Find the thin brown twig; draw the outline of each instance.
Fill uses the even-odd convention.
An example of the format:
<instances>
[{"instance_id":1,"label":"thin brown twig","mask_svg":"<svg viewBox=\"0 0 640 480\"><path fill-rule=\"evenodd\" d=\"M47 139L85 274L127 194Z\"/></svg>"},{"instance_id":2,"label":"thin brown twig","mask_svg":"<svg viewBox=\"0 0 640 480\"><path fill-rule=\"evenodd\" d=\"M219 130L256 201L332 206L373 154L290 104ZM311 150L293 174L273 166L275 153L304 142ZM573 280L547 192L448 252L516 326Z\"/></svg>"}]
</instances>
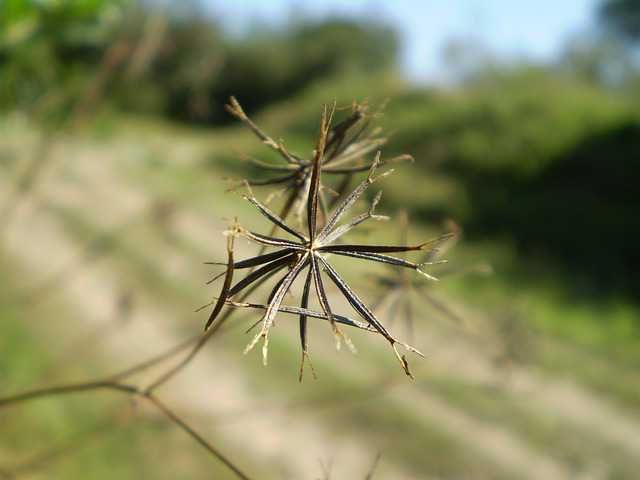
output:
<instances>
[{"instance_id":1,"label":"thin brown twig","mask_svg":"<svg viewBox=\"0 0 640 480\"><path fill-rule=\"evenodd\" d=\"M218 332L235 310L229 308L205 333L191 339L176 347L172 353L166 352L166 355L162 355L163 358L179 353L190 345L194 345L187 355L177 364L171 369L165 372L150 384L146 390L151 392L168 382L181 371L186 368L208 341L213 336ZM298 192L293 191L287 198L280 213L280 218L288 217ZM255 285L238 298L240 302L244 300L264 282L257 282ZM274 225L271 231L271 235L275 234L280 227ZM233 263L233 251L232 248L228 250L228 255ZM262 255L266 249L264 245L257 254ZM253 268L248 271L247 275L251 275ZM223 298L226 296L222 295L218 298ZM216 315L220 313L219 310Z\"/></svg>"},{"instance_id":2,"label":"thin brown twig","mask_svg":"<svg viewBox=\"0 0 640 480\"><path fill-rule=\"evenodd\" d=\"M167 360L201 340L203 335L199 334L189 338L154 356L135 365L110 376L104 380L94 382L85 389L81 388L82 384L74 384L61 387L56 387L49 392L31 392L31 396L26 394L3 399L7 402L11 401L11 403L31 400L50 393L57 395L68 393L79 392L83 390L89 390L92 385L99 389L98 384L103 386L129 377L153 367ZM25 464L10 470L0 469L0 478L12 479L16 478L16 474L26 470L30 470L39 465L60 454L61 447L57 447L37 457ZM223 331L219 334L226 333L229 329ZM0 402L0 408L2 408L2 402Z\"/></svg>"},{"instance_id":3,"label":"thin brown twig","mask_svg":"<svg viewBox=\"0 0 640 480\"><path fill-rule=\"evenodd\" d=\"M150 394L157 388L167 382L178 373L187 366L207 342L219 329L223 322L219 322L209 329L211 325L218 316L225 305L227 294L232 282L234 269L233 242L236 232L237 226L234 226L232 231L228 233L227 253L228 258L227 267L224 284L220 295L209 318L205 327L206 332L195 345L191 351L177 365L165 372L149 384L145 391ZM224 317L228 317L230 313Z\"/></svg>"},{"instance_id":4,"label":"thin brown twig","mask_svg":"<svg viewBox=\"0 0 640 480\"><path fill-rule=\"evenodd\" d=\"M14 213L34 189L41 176L43 171L51 159L51 151L55 136L51 133L43 133L36 146L35 154L26 167L24 171L16 181L16 185L7 198L0 207L0 223L3 233L7 232L12 221Z\"/></svg>"},{"instance_id":5,"label":"thin brown twig","mask_svg":"<svg viewBox=\"0 0 640 480\"><path fill-rule=\"evenodd\" d=\"M370 469L365 478L365 480L372 480L376 470L379 464L379 462L381 458L381 454L379 451L376 456Z\"/></svg>"},{"instance_id":6,"label":"thin brown twig","mask_svg":"<svg viewBox=\"0 0 640 480\"><path fill-rule=\"evenodd\" d=\"M216 457L240 478L245 480L249 480L249 477L244 473L232 462L209 442L197 432L155 396L150 393L146 393L145 396L152 404L168 418L181 428L212 455Z\"/></svg>"},{"instance_id":7,"label":"thin brown twig","mask_svg":"<svg viewBox=\"0 0 640 480\"><path fill-rule=\"evenodd\" d=\"M104 380L100 381L96 381L73 383L62 385L29 390L18 394L0 398L0 408L5 408L12 405L37 399L44 397L51 397L88 391L97 390L108 390L117 391L129 394L137 394L139 391L137 387L128 384L120 383L113 381Z\"/></svg>"},{"instance_id":8,"label":"thin brown twig","mask_svg":"<svg viewBox=\"0 0 640 480\"><path fill-rule=\"evenodd\" d=\"M231 96L229 100L229 104L225 105L226 110L231 114L247 125L262 142L277 152L290 164L296 164L300 163L299 159L290 154L282 142L277 142L270 137L264 132L248 117L235 97Z\"/></svg>"},{"instance_id":9,"label":"thin brown twig","mask_svg":"<svg viewBox=\"0 0 640 480\"><path fill-rule=\"evenodd\" d=\"M5 397L0 399L0 408L11 406L20 403L47 397L51 397L98 390L105 390L117 392L144 399L151 403L168 418L210 453L234 472L241 480L249 478L225 456L216 449L191 427L171 410L153 394L153 390L167 381L186 366L213 334L218 331L222 323L220 322L203 335L199 336L193 349L179 364L163 374L146 388L140 388L134 385L122 382L123 379L141 371L145 370L172 356L192 344L192 338L161 354L106 379L40 388ZM231 239L228 248L229 263L233 265L233 243ZM227 296L225 291L221 297ZM228 271L233 271L231 266ZM216 315L220 312L218 308Z\"/></svg>"},{"instance_id":10,"label":"thin brown twig","mask_svg":"<svg viewBox=\"0 0 640 480\"><path fill-rule=\"evenodd\" d=\"M0 408L5 408L16 404L47 397L52 397L97 390L108 390L125 394L135 397L145 399L166 417L191 437L199 444L236 474L238 478L246 480L250 478L244 473L230 460L176 414L171 410L152 393L145 389L141 389L133 385L114 381L95 381L35 389L11 396L0 398Z\"/></svg>"}]
</instances>

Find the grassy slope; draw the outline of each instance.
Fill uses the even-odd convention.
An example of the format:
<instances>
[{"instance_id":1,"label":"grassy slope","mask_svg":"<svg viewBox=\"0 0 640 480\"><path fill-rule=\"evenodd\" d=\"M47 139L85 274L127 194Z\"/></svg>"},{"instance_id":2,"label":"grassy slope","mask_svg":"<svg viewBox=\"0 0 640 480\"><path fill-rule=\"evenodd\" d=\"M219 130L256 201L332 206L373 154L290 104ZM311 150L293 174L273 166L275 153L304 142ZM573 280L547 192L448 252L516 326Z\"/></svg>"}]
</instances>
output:
<instances>
[{"instance_id":1,"label":"grassy slope","mask_svg":"<svg viewBox=\"0 0 640 480\"><path fill-rule=\"evenodd\" d=\"M560 340L560 345L545 347L535 361L555 372L579 376L584 382L635 410L640 403L634 371L640 363L638 340L637 307L625 299L576 297L572 292L572 278L558 277L552 268L529 263L516 256L509 242L493 241L470 248L456 255L471 263L479 258L492 262L498 274L488 278L453 281L445 288L493 313L506 305L524 315L529 326L545 338ZM199 139L203 146L203 153L185 164L164 163L161 168L145 169L144 165L137 165L138 175L142 175L164 194L175 195L207 211L214 200L218 207L226 205L222 200L222 190L213 179L223 176L247 174L232 153L237 152L251 155L265 152L243 129L231 128ZM361 82L347 80L342 83L316 86L295 99L269 109L258 119L260 124L268 127L274 136L286 138L289 145L309 148L299 135L311 133L314 127L316 105L332 96L344 104L362 88ZM411 198L405 198L407 175L402 170L386 182L383 205L397 205L399 201L436 203L447 198L464 198L464 193L455 178L422 174L419 169L410 168L413 182L417 177L424 188L413 190ZM387 126L409 136L411 125L436 122L448 113L445 109L455 98L414 102L419 108L405 109L402 96L391 103L391 120L386 120ZM571 93L575 100L587 98L582 108L598 120L587 128L594 129L608 119L626 115L626 111L618 100L604 96L588 88L573 89L570 82L552 82L545 78L545 89ZM583 129L554 136L556 143L542 144L530 162L540 161L547 156L568 147L572 140L585 134ZM402 91L402 87L390 79L376 83L371 95L373 101ZM562 124L562 115L575 115L576 111L566 112L557 109L550 114ZM473 109L473 95L479 92L470 92L471 103L459 98L460 108ZM536 97L527 93L527 83L523 80L518 95ZM233 212L218 208L220 217L229 217ZM195 164L204 167L205 176L191 166ZM243 207L238 211L233 211L241 216L249 210ZM462 117L460 109L452 110ZM405 139L399 137L398 142L407 143ZM462 139L461 150L467 144ZM417 190L422 196L415 197Z\"/></svg>"},{"instance_id":2,"label":"grassy slope","mask_svg":"<svg viewBox=\"0 0 640 480\"><path fill-rule=\"evenodd\" d=\"M523 360L537 365L550 375L561 374L579 381L637 413L639 404L637 330L633 320L638 314L638 308L624 299L615 302L572 298L550 269L532 270L512 268L516 262L506 241L460 247L456 257L466 262L478 258L490 260L496 266L497 274L487 278L454 280L442 288L478 309L491 315L507 306L524 317L527 328L534 335L532 354ZM165 144L159 139L144 161L126 164L134 186L142 185L159 198L174 198L193 211L210 214L214 204L216 217L250 216L248 207L229 208L220 182L213 179L239 172L229 151L234 150L250 154L261 150L250 136L239 129L228 129L219 132L193 131L155 124L143 124L132 118L127 125L136 133L113 131L107 135L134 135L154 139L170 134L174 142L195 145L194 149L177 156L165 150ZM594 451L576 447L567 436L558 436L556 430L530 412L521 412L515 399L495 398L471 385L433 379L436 391L449 401L482 418L504 425L528 438L532 445L543 449L552 444L560 456L578 464ZM378 405L356 409L357 415L348 416L358 429L370 435L379 435L378 442L396 444L397 453L392 454L394 461L411 464L418 470L426 465L433 473L456 474L460 459L446 457L438 452L452 451L456 441L427 426L420 430L420 446L428 445L429 456L425 457L425 450L403 436L392 433L412 423L412 419L397 415L385 420L393 405L382 402ZM19 318L33 312L4 309L3 316L9 320L11 339L3 348L18 344L29 346L12 353L6 371L22 376L7 383L17 387L27 384L36 376L43 350L28 330L20 326ZM154 267L140 250L149 232L138 237L137 247L130 244L120 251L131 264L141 286L187 306L197 302L182 285L170 284ZM301 109L297 102L289 102L264 113L261 124L293 125ZM72 231L82 239L94 237L100 229L68 212L58 211ZM272 350L272 367L274 372L292 372L287 344L275 340ZM321 365L324 379L330 379L320 393L344 395L343 379L327 365ZM425 190L444 196L460 187L450 179L435 178L431 181L425 176ZM34 411L33 416L44 429L51 422L60 420L61 404L48 421L45 407ZM320 102L327 90L319 86L297 100L307 105ZM391 182L384 195L396 200L402 197L402 181ZM131 445L139 444L136 435L144 435L144 430L138 428L125 432ZM85 468L100 472L100 455L89 457ZM134 465L124 462L123 471L140 473L142 467L153 469L153 465ZM124 452L114 452L133 463L137 452L133 447ZM51 431L62 436L68 434L65 426L51 426ZM88 411L86 423L99 418L99 412ZM595 453L602 454L608 447L595 441ZM305 146L305 142L295 135L289 145ZM144 470L150 478L162 478L160 471ZM243 340L231 343L230 348L241 348ZM380 429L367 432L374 420ZM627 458L620 457L622 476ZM206 252L189 251L196 258ZM479 468L473 461L464 468ZM76 460L66 468L79 468ZM288 138L282 130L273 135ZM75 478L62 472L58 478ZM309 107L303 118L316 110ZM115 441L113 448L124 443ZM306 132L303 124L299 134Z\"/></svg>"},{"instance_id":3,"label":"grassy slope","mask_svg":"<svg viewBox=\"0 0 640 480\"><path fill-rule=\"evenodd\" d=\"M166 162L152 162L152 169L147 169L138 164L139 170L132 172L136 186L143 177L148 188L159 189L162 196L177 197L182 199L190 208L199 209L200 201L198 194L187 195L186 185L197 186L202 180L202 176L188 168L172 166ZM443 396L449 401L458 401L463 408L472 412L476 411L479 417L505 423L508 428L512 428L528 437L539 449L549 444L551 435L548 428L542 427L540 431L528 427L536 424L537 417L532 413L515 415L497 420L486 413L485 404L473 401L479 396L473 394L475 387L470 385L465 389L442 389ZM414 459L410 460L413 442L404 443L402 436L395 440L396 445L404 445L400 450L405 456L403 461L408 463L427 464L436 471L453 473L451 466L459 463L459 461L447 462L444 467L438 465L434 460L443 458L436 452L444 450L452 450L446 448L447 442L442 438L438 440L438 436L432 428L428 428L423 431L428 436L422 440L431 447L435 455L429 459L416 451ZM126 255L127 261L133 272L148 272L149 263L134 245L153 245L148 236L152 231L140 237L129 235L128 247L119 254ZM197 302L197 293L194 289L188 294L188 289L184 289L184 285L176 285L157 283L163 276L157 271L141 283L148 288L162 291L164 296L175 295L176 292L183 291L192 304ZM271 368L278 370L291 371L290 358L295 355L295 349L288 348L286 343L279 342L276 337L273 342ZM382 413L394 410L382 403L369 413L369 408L360 411L357 416L351 417L355 424L366 430L374 419L378 428L386 416ZM564 438L558 438L558 455L563 459L584 463L586 456L590 455L590 450L584 450L574 453L575 447ZM493 288L505 288L505 283L496 283L496 276L481 280L493 285ZM389 420L389 427L405 422L400 416L392 414ZM329 389L322 395L344 397L345 393L338 389L333 392ZM575 366L576 355L574 355L568 357L563 365L566 369L571 365ZM517 408L518 399L513 398L506 403L511 409ZM606 446L595 441L591 448L601 452ZM232 348L241 349L243 340L238 341L230 340ZM323 380L327 380L326 376L329 366L320 364L319 368L323 373ZM195 256L194 260L205 256L206 252L189 252ZM216 213L220 214L223 196L216 203ZM67 220L78 226L79 218L69 217L67 212ZM340 384L339 378L332 378L328 383L333 385ZM219 193L203 194L203 201L208 197L219 195ZM488 309L498 299L492 299L490 303L484 302ZM358 387L351 385L352 394L357 395ZM466 286L457 286L461 289L458 293L464 295ZM273 384L273 380L270 375L268 382L272 388L278 386ZM558 365L554 365L554 369L550 369L549 374L556 373ZM282 388L290 387L290 382L284 381ZM87 234L86 228L90 225L85 223L81 229ZM463 248L462 253L466 256L472 254ZM473 291L473 284L468 284L466 288ZM390 438L388 432L380 440ZM257 375L262 370L258 365ZM185 182L185 188L183 192L182 182ZM534 362L538 359L527 359ZM569 374L575 373L575 368ZM564 310L570 309L566 305ZM202 190L196 187L195 191ZM368 434L374 435L375 431ZM567 439L572 434L567 434ZM610 384L616 384L615 380ZM177 177L181 180L176 182Z\"/></svg>"}]
</instances>

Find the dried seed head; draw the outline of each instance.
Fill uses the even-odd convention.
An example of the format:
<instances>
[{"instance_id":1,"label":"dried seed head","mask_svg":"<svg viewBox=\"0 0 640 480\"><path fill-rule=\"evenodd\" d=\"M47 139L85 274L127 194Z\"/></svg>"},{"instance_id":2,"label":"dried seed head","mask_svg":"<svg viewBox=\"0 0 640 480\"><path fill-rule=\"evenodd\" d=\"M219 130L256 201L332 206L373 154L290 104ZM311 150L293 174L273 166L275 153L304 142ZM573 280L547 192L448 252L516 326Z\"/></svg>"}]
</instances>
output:
<instances>
[{"instance_id":1,"label":"dried seed head","mask_svg":"<svg viewBox=\"0 0 640 480\"><path fill-rule=\"evenodd\" d=\"M341 225L340 220L354 205L370 185L390 174L391 170L376 175L378 168L384 163L378 150L372 161L363 168L341 168L345 172L367 171L367 176L353 191L337 202L332 211L319 212L319 207L325 204L322 195L321 178L323 173L334 173L354 158L354 152L361 157L383 142L379 139L359 140L360 134L355 134L350 141L346 140L350 130L364 118L363 110L355 110L351 117L332 128L331 123L336 107L325 108L322 114L318 139L312 160L304 161L284 150L283 144L273 142L252 123L234 98L229 103L229 111L249 126L257 136L281 153L282 157L294 168L304 170L303 195L305 199L306 232L300 231L286 222L286 215L277 215L258 200L251 191L244 196L274 227L269 235L249 231L235 224L229 233L234 237L239 234L264 248L273 248L277 250L228 265L225 281L230 278L229 271L250 267L249 273L235 284L222 289L224 293L220 298L233 307L262 309L261 328L245 348L247 354L262 340L263 364L267 363L269 336L278 312L299 315L302 354L300 375L308 358L307 323L309 318L322 319L330 323L338 348L343 340L355 354L355 346L340 328L339 324L371 331L383 336L390 344L405 373L411 376L406 358L398 353L397 346L402 346L408 351L421 355L419 351L394 337L329 262L326 257L332 254L411 269L429 278L434 278L419 268L432 264L448 234L418 245L368 245L335 243L348 231L370 218L379 219L388 218L374 214L381 197L381 190L377 193L367 211ZM234 302L232 297L267 280L278 273L282 274L273 288L266 305ZM332 282L362 320L355 320L333 312L324 282L326 276ZM282 303L303 270L306 276L300 307L289 307ZM417 264L388 254L418 251L427 251L427 257L423 263ZM322 312L312 312L307 307L313 284ZM278 229L286 232L294 239L286 239L274 235ZM407 160L409 156L399 156L395 160Z\"/></svg>"}]
</instances>

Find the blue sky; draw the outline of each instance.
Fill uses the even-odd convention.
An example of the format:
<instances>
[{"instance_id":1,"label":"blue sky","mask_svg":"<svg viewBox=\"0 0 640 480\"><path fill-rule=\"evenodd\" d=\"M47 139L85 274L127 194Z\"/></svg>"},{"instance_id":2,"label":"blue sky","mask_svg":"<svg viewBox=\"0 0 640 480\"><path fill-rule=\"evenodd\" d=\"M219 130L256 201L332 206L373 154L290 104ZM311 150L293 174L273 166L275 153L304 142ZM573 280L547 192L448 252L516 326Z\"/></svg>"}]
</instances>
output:
<instances>
[{"instance_id":1,"label":"blue sky","mask_svg":"<svg viewBox=\"0 0 640 480\"><path fill-rule=\"evenodd\" d=\"M451 38L472 38L492 51L507 57L524 57L536 60L552 60L567 38L573 34L585 30L591 23L597 0L399 0L392 1L372 0L353 0L349 1L329 0L204 0L213 12L221 16L232 31L241 31L257 21L265 21L275 25L286 21L293 14L318 18L337 13L351 16L368 17L389 22L400 32L403 43L402 64L409 76L418 81L442 81L445 71L441 53L442 49Z\"/></svg>"}]
</instances>

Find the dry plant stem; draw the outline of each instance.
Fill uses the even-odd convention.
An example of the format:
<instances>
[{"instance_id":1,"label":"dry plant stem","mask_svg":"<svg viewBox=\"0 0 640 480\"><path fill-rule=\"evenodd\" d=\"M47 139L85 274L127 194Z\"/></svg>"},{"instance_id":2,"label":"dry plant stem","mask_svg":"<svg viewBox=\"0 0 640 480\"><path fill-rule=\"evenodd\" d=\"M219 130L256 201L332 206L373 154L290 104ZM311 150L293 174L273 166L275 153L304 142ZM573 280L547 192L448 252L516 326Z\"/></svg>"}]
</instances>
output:
<instances>
[{"instance_id":1,"label":"dry plant stem","mask_svg":"<svg viewBox=\"0 0 640 480\"><path fill-rule=\"evenodd\" d=\"M29 391L15 396L0 398L0 408L6 405L23 401L27 401L45 395L49 392L54 395L79 392L85 390L108 389L118 389L128 391L125 384L119 382L120 381L147 370L165 361L182 352L188 348L203 343L203 339L207 339L211 337L213 333L221 327L221 321L205 334L198 334L188 338L166 350L143 361L131 367L127 368L109 376L102 380L87 382L76 383L53 387Z\"/></svg>"},{"instance_id":2,"label":"dry plant stem","mask_svg":"<svg viewBox=\"0 0 640 480\"><path fill-rule=\"evenodd\" d=\"M379 462L381 458L381 453L378 453L375 458L371 467L365 478L365 480L372 480L376 470L379 464Z\"/></svg>"},{"instance_id":3,"label":"dry plant stem","mask_svg":"<svg viewBox=\"0 0 640 480\"><path fill-rule=\"evenodd\" d=\"M143 33L131 55L124 75L128 79L136 79L146 73L153 62L160 52L163 40L165 39L168 29L168 17L167 13L162 7L158 7L157 11L148 17L143 28Z\"/></svg>"},{"instance_id":4,"label":"dry plant stem","mask_svg":"<svg viewBox=\"0 0 640 480\"><path fill-rule=\"evenodd\" d=\"M438 311L458 325L462 325L464 323L464 319L444 303L434 297L432 294L424 292L422 297Z\"/></svg>"},{"instance_id":5,"label":"dry plant stem","mask_svg":"<svg viewBox=\"0 0 640 480\"><path fill-rule=\"evenodd\" d=\"M224 306L231 283L233 279L234 268L233 245L233 241L236 233L233 231L229 233L227 247L228 260L224 283L221 294L206 324L205 328L206 332L200 338L189 353L179 363L152 382L144 391L150 393L168 381L188 365L207 342L219 329L224 322L219 322L210 329L209 328L221 311Z\"/></svg>"},{"instance_id":6,"label":"dry plant stem","mask_svg":"<svg viewBox=\"0 0 640 480\"><path fill-rule=\"evenodd\" d=\"M116 373L103 380L88 382L69 384L65 385L33 390L15 396L0 398L0 408L16 403L50 395L61 395L65 394L91 390L105 389L110 390L120 390L126 393L133 393L136 387L129 387L120 381L149 369L167 360L180 353L186 349L201 342L204 336L203 334L198 334L187 339L163 352L133 366Z\"/></svg>"},{"instance_id":7,"label":"dry plant stem","mask_svg":"<svg viewBox=\"0 0 640 480\"><path fill-rule=\"evenodd\" d=\"M333 467L333 459L330 459L328 463L326 463L321 460L319 461L323 474L322 478L319 480L331 480L332 471Z\"/></svg>"},{"instance_id":8,"label":"dry plant stem","mask_svg":"<svg viewBox=\"0 0 640 480\"><path fill-rule=\"evenodd\" d=\"M244 473L224 455L212 445L190 426L186 423L155 396L146 393L146 398L160 411L168 418L172 421L188 434L212 455L217 458L232 471L233 471L238 478L245 480L249 480L249 477Z\"/></svg>"},{"instance_id":9,"label":"dry plant stem","mask_svg":"<svg viewBox=\"0 0 640 480\"><path fill-rule=\"evenodd\" d=\"M290 214L294 205L299 192L295 190L292 190L286 200L280 212L279 216L281 219L286 221ZM272 236L276 234L280 227L276 224L274 224L271 229L269 235ZM267 245L262 245L259 250L258 255L264 254L267 249ZM247 297L245 296L243 299ZM248 272L251 273L251 271Z\"/></svg>"},{"instance_id":10,"label":"dry plant stem","mask_svg":"<svg viewBox=\"0 0 640 480\"><path fill-rule=\"evenodd\" d=\"M54 140L54 134L50 133L46 133L41 135L41 137L38 142L34 156L29 162L25 170L17 181L16 187L11 192L0 209L0 231L4 232L8 231L8 227L15 211L34 189L46 165L52 158L51 151Z\"/></svg>"},{"instance_id":11,"label":"dry plant stem","mask_svg":"<svg viewBox=\"0 0 640 480\"><path fill-rule=\"evenodd\" d=\"M241 106L235 97L230 97L229 104L225 106L226 110L231 114L247 125L254 133L257 136L261 139L263 143L279 153L289 164L298 164L301 162L289 153L281 142L276 142L266 134L255 124L251 120L245 113Z\"/></svg>"},{"instance_id":12,"label":"dry plant stem","mask_svg":"<svg viewBox=\"0 0 640 480\"><path fill-rule=\"evenodd\" d=\"M191 437L211 454L233 471L239 479L247 480L250 478L245 474L224 455L214 447L197 432L163 403L152 393L130 384L121 383L114 381L98 381L94 382L79 383L33 390L12 396L0 398L0 408L38 399L98 390L108 390L122 393L137 398L145 399L166 417Z\"/></svg>"},{"instance_id":13,"label":"dry plant stem","mask_svg":"<svg viewBox=\"0 0 640 480\"><path fill-rule=\"evenodd\" d=\"M125 61L130 53L130 48L129 43L126 38L122 38L110 45L105 53L101 61L98 69L88 88L76 103L73 114L73 126L77 128L81 127L86 121L88 115L95 110L97 106L102 100L104 92L106 86L117 70Z\"/></svg>"},{"instance_id":14,"label":"dry plant stem","mask_svg":"<svg viewBox=\"0 0 640 480\"><path fill-rule=\"evenodd\" d=\"M180 343L154 356L135 365L110 376L107 380L115 381L125 379L143 371L147 370L169 359L185 350L193 345L197 344L201 339L203 335L202 334L198 334L184 340Z\"/></svg>"},{"instance_id":15,"label":"dry plant stem","mask_svg":"<svg viewBox=\"0 0 640 480\"><path fill-rule=\"evenodd\" d=\"M233 310L227 310L217 323L213 324L211 328L205 332L189 338L183 342L160 354L140 364L121 372L116 378L124 378L147 369L160 362L168 359L182 352L188 348L193 346L185 358L182 359L179 363L152 382L145 390L152 391L169 381L189 364L202 348L220 329L233 312Z\"/></svg>"},{"instance_id":16,"label":"dry plant stem","mask_svg":"<svg viewBox=\"0 0 640 480\"><path fill-rule=\"evenodd\" d=\"M236 474L240 479L249 479L233 463L217 450L191 427L173 412L153 394L153 390L165 383L186 366L214 333L220 328L223 322L218 322L215 326L202 335L187 340L161 354L103 380L69 384L32 390L8 397L0 398L0 408L40 398L64 395L99 390L110 390L147 400L214 456L222 462ZM195 343L192 350L179 364L163 374L144 389L122 382L126 378L149 368L172 357ZM224 305L227 291L233 275L233 231L229 238L228 247L228 263L227 276L221 297L223 302L217 302L222 306L214 308L215 314L212 318L218 315Z\"/></svg>"},{"instance_id":17,"label":"dry plant stem","mask_svg":"<svg viewBox=\"0 0 640 480\"><path fill-rule=\"evenodd\" d=\"M34 400L43 397L49 397L95 390L111 390L134 395L139 393L138 388L132 385L106 380L76 383L32 390L11 396L0 398L0 408L23 402Z\"/></svg>"},{"instance_id":18,"label":"dry plant stem","mask_svg":"<svg viewBox=\"0 0 640 480\"><path fill-rule=\"evenodd\" d=\"M193 347L185 357L173 367L161 375L146 387L145 391L152 392L170 380L187 366L204 346L207 342L217 331L219 327L214 326L204 334L199 335L198 338ZM217 325L221 325L220 321ZM190 341L188 345L192 345Z\"/></svg>"},{"instance_id":19,"label":"dry plant stem","mask_svg":"<svg viewBox=\"0 0 640 480\"><path fill-rule=\"evenodd\" d=\"M414 337L413 320L413 315L412 300L410 292L405 301L404 307L405 307L404 315L405 317L405 322L407 330L407 337L412 342Z\"/></svg>"}]
</instances>

